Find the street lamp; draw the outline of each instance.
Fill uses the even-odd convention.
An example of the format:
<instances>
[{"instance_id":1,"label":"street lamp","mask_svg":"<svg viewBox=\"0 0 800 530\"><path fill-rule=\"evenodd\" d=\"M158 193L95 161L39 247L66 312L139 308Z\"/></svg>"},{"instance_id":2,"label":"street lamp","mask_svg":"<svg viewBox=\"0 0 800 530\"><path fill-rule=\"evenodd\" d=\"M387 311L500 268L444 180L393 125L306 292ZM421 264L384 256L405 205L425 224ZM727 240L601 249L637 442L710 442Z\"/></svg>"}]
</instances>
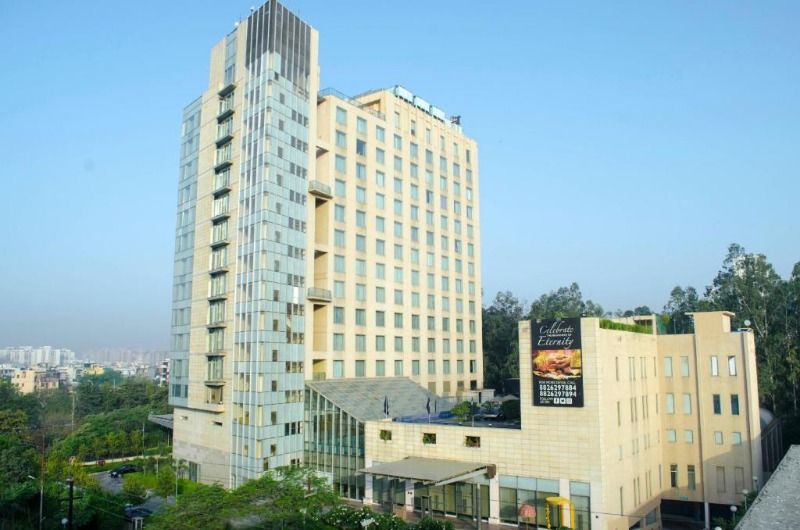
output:
<instances>
[{"instance_id":1,"label":"street lamp","mask_svg":"<svg viewBox=\"0 0 800 530\"><path fill-rule=\"evenodd\" d=\"M746 489L743 489L742 492L744 499L744 508L745 512L746 512L748 508L747 503L747 497L750 492Z\"/></svg>"},{"instance_id":2,"label":"street lamp","mask_svg":"<svg viewBox=\"0 0 800 530\"><path fill-rule=\"evenodd\" d=\"M40 480L40 486L39 519L39 530L43 529L42 528L43 520L43 488L44 484L43 479L43 475ZM28 478L35 481L38 480L34 477L28 474Z\"/></svg>"},{"instance_id":3,"label":"street lamp","mask_svg":"<svg viewBox=\"0 0 800 530\"><path fill-rule=\"evenodd\" d=\"M735 518L737 510L738 509L737 506L733 505L731 507L730 505L730 510L732 513L732 521L734 528L736 524L736 520Z\"/></svg>"}]
</instances>

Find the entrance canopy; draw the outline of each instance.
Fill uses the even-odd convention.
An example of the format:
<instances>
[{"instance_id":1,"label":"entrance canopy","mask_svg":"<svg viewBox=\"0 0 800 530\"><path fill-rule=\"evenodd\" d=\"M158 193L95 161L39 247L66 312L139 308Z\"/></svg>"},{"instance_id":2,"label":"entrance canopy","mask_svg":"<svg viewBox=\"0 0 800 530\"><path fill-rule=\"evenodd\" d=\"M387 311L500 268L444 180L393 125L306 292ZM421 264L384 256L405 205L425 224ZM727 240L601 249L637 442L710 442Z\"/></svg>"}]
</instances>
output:
<instances>
[{"instance_id":1,"label":"entrance canopy","mask_svg":"<svg viewBox=\"0 0 800 530\"><path fill-rule=\"evenodd\" d=\"M464 482L472 478L487 474L489 466L485 464L437 459L414 457L408 457L401 460L389 463L379 464L358 471L361 473L398 479L411 480L425 484L439 486L457 482Z\"/></svg>"}]
</instances>

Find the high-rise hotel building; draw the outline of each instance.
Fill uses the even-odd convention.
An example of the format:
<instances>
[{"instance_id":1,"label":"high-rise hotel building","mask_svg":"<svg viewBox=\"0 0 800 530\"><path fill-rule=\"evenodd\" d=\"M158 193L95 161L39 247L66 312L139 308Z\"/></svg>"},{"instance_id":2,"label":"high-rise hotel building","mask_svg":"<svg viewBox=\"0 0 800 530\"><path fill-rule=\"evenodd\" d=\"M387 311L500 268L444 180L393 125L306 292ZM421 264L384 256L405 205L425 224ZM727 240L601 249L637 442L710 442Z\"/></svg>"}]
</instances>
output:
<instances>
[{"instance_id":1,"label":"high-rise hotel building","mask_svg":"<svg viewBox=\"0 0 800 530\"><path fill-rule=\"evenodd\" d=\"M174 405L174 457L188 461L190 478L234 487L270 468L302 461L305 380L407 376L437 394L454 395L482 388L478 182L477 145L463 134L457 120L401 87L370 92L352 98L319 89L318 32L273 0L254 11L211 50L209 89L184 109L173 292L170 404Z\"/></svg>"}]
</instances>

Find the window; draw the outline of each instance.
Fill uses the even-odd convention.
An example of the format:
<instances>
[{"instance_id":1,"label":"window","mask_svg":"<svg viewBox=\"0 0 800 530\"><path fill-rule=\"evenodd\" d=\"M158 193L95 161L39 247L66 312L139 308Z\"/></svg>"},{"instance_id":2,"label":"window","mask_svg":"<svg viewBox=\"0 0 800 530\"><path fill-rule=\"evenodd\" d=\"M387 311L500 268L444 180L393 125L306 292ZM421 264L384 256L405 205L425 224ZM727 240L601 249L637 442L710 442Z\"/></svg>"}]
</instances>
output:
<instances>
[{"instance_id":1,"label":"window","mask_svg":"<svg viewBox=\"0 0 800 530\"><path fill-rule=\"evenodd\" d=\"M741 494L744 487L744 467L734 467L734 483L735 493Z\"/></svg>"},{"instance_id":2,"label":"window","mask_svg":"<svg viewBox=\"0 0 800 530\"><path fill-rule=\"evenodd\" d=\"M742 436L740 432L732 432L731 435L731 441L732 445L741 445L742 443Z\"/></svg>"},{"instance_id":3,"label":"window","mask_svg":"<svg viewBox=\"0 0 800 530\"><path fill-rule=\"evenodd\" d=\"M723 437L723 433L720 431L715 431L714 434L714 441L716 445L723 445L724 442Z\"/></svg>"},{"instance_id":4,"label":"window","mask_svg":"<svg viewBox=\"0 0 800 530\"><path fill-rule=\"evenodd\" d=\"M673 414L675 413L675 409L674 394L670 393L666 393L666 410L667 414Z\"/></svg>"},{"instance_id":5,"label":"window","mask_svg":"<svg viewBox=\"0 0 800 530\"><path fill-rule=\"evenodd\" d=\"M397 376L402 376L403 374L403 361L401 360L395 360L394 363L394 375Z\"/></svg>"},{"instance_id":6,"label":"window","mask_svg":"<svg viewBox=\"0 0 800 530\"><path fill-rule=\"evenodd\" d=\"M333 313L333 319L335 324L344 324L345 316L344 317L345 311L343 307L334 306Z\"/></svg>"},{"instance_id":7,"label":"window","mask_svg":"<svg viewBox=\"0 0 800 530\"><path fill-rule=\"evenodd\" d=\"M366 335L360 334L355 335L355 350L358 352L366 352Z\"/></svg>"},{"instance_id":8,"label":"window","mask_svg":"<svg viewBox=\"0 0 800 530\"><path fill-rule=\"evenodd\" d=\"M677 464L670 464L670 486L674 488L678 487L678 468Z\"/></svg>"},{"instance_id":9,"label":"window","mask_svg":"<svg viewBox=\"0 0 800 530\"><path fill-rule=\"evenodd\" d=\"M719 374L718 356L711 356L710 360L711 362L711 375L714 376L718 376Z\"/></svg>"},{"instance_id":10,"label":"window","mask_svg":"<svg viewBox=\"0 0 800 530\"><path fill-rule=\"evenodd\" d=\"M422 439L422 443L427 445L430 444L436 444L436 434L434 433L423 433Z\"/></svg>"},{"instance_id":11,"label":"window","mask_svg":"<svg viewBox=\"0 0 800 530\"><path fill-rule=\"evenodd\" d=\"M392 439L392 431L390 430L380 430L379 438L384 441L391 441Z\"/></svg>"},{"instance_id":12,"label":"window","mask_svg":"<svg viewBox=\"0 0 800 530\"><path fill-rule=\"evenodd\" d=\"M356 360L355 363L355 376L358 377L364 377L365 375L365 361L363 360Z\"/></svg>"},{"instance_id":13,"label":"window","mask_svg":"<svg viewBox=\"0 0 800 530\"><path fill-rule=\"evenodd\" d=\"M739 401L738 394L732 394L730 398L731 408L731 414L734 415L738 416L739 414Z\"/></svg>"},{"instance_id":14,"label":"window","mask_svg":"<svg viewBox=\"0 0 800 530\"><path fill-rule=\"evenodd\" d=\"M380 352L385 351L385 336L381 335L376 335L375 340L375 349Z\"/></svg>"},{"instance_id":15,"label":"window","mask_svg":"<svg viewBox=\"0 0 800 530\"><path fill-rule=\"evenodd\" d=\"M375 136L378 141L383 142L385 141L385 131L384 127L376 126Z\"/></svg>"},{"instance_id":16,"label":"window","mask_svg":"<svg viewBox=\"0 0 800 530\"><path fill-rule=\"evenodd\" d=\"M365 119L358 117L357 118L357 132L361 134L366 134L367 130L367 123Z\"/></svg>"},{"instance_id":17,"label":"window","mask_svg":"<svg viewBox=\"0 0 800 530\"><path fill-rule=\"evenodd\" d=\"M344 378L344 362L340 360L333 360L333 378Z\"/></svg>"},{"instance_id":18,"label":"window","mask_svg":"<svg viewBox=\"0 0 800 530\"><path fill-rule=\"evenodd\" d=\"M726 493L726 487L725 468L722 466L716 466L716 477L717 493Z\"/></svg>"},{"instance_id":19,"label":"window","mask_svg":"<svg viewBox=\"0 0 800 530\"><path fill-rule=\"evenodd\" d=\"M340 205L335 205L335 220L337 221L344 222L345 220L345 210L344 206Z\"/></svg>"},{"instance_id":20,"label":"window","mask_svg":"<svg viewBox=\"0 0 800 530\"><path fill-rule=\"evenodd\" d=\"M436 367L435 360L428 360L428 374L431 375L435 375L436 373Z\"/></svg>"},{"instance_id":21,"label":"window","mask_svg":"<svg viewBox=\"0 0 800 530\"><path fill-rule=\"evenodd\" d=\"M346 158L342 156L336 154L335 159L335 168L337 172L345 173L346 169Z\"/></svg>"},{"instance_id":22,"label":"window","mask_svg":"<svg viewBox=\"0 0 800 530\"><path fill-rule=\"evenodd\" d=\"M474 436L466 436L465 439L465 445L466 447L475 448L480 448L480 437Z\"/></svg>"},{"instance_id":23,"label":"window","mask_svg":"<svg viewBox=\"0 0 800 530\"><path fill-rule=\"evenodd\" d=\"M684 356L683 356L679 359L681 359L681 376L684 377L689 377L690 374L689 369L689 358Z\"/></svg>"},{"instance_id":24,"label":"window","mask_svg":"<svg viewBox=\"0 0 800 530\"><path fill-rule=\"evenodd\" d=\"M412 375L419 375L420 373L420 361L418 360L412 360Z\"/></svg>"},{"instance_id":25,"label":"window","mask_svg":"<svg viewBox=\"0 0 800 530\"><path fill-rule=\"evenodd\" d=\"M361 301L366 301L366 285L364 284L357 283L356 286L355 294L356 296L356 300Z\"/></svg>"},{"instance_id":26,"label":"window","mask_svg":"<svg viewBox=\"0 0 800 530\"><path fill-rule=\"evenodd\" d=\"M683 413L686 415L690 415L692 411L691 394L687 393L683 393Z\"/></svg>"},{"instance_id":27,"label":"window","mask_svg":"<svg viewBox=\"0 0 800 530\"><path fill-rule=\"evenodd\" d=\"M671 443L675 443L677 441L676 430L674 429L667 429L666 434L667 442Z\"/></svg>"},{"instance_id":28,"label":"window","mask_svg":"<svg viewBox=\"0 0 800 530\"><path fill-rule=\"evenodd\" d=\"M336 130L335 135L335 142L336 146L344 148L346 148L346 135L344 132Z\"/></svg>"},{"instance_id":29,"label":"window","mask_svg":"<svg viewBox=\"0 0 800 530\"><path fill-rule=\"evenodd\" d=\"M375 365L375 373L376 377L381 377L385 376L385 361L383 360L376 360Z\"/></svg>"},{"instance_id":30,"label":"window","mask_svg":"<svg viewBox=\"0 0 800 530\"><path fill-rule=\"evenodd\" d=\"M343 125L346 125L347 121L347 114L346 110L339 107L336 107L336 123Z\"/></svg>"},{"instance_id":31,"label":"window","mask_svg":"<svg viewBox=\"0 0 800 530\"><path fill-rule=\"evenodd\" d=\"M334 351L344 351L344 335L339 333L333 333L333 347Z\"/></svg>"},{"instance_id":32,"label":"window","mask_svg":"<svg viewBox=\"0 0 800 530\"><path fill-rule=\"evenodd\" d=\"M696 488L695 469L695 465L687 465L687 470L688 490L695 490Z\"/></svg>"},{"instance_id":33,"label":"window","mask_svg":"<svg viewBox=\"0 0 800 530\"><path fill-rule=\"evenodd\" d=\"M688 430L684 430L684 441L689 444L693 443L693 432L694 431L686 429Z\"/></svg>"},{"instance_id":34,"label":"window","mask_svg":"<svg viewBox=\"0 0 800 530\"><path fill-rule=\"evenodd\" d=\"M713 412L716 416L721 414L721 402L720 395L718 394L714 394L712 395L713 407Z\"/></svg>"},{"instance_id":35,"label":"window","mask_svg":"<svg viewBox=\"0 0 800 530\"><path fill-rule=\"evenodd\" d=\"M403 337L401 336L395 336L394 339L394 351L399 353L403 352Z\"/></svg>"},{"instance_id":36,"label":"window","mask_svg":"<svg viewBox=\"0 0 800 530\"><path fill-rule=\"evenodd\" d=\"M734 356L728 356L728 371L730 376L736 376L737 374L736 361L736 357Z\"/></svg>"}]
</instances>

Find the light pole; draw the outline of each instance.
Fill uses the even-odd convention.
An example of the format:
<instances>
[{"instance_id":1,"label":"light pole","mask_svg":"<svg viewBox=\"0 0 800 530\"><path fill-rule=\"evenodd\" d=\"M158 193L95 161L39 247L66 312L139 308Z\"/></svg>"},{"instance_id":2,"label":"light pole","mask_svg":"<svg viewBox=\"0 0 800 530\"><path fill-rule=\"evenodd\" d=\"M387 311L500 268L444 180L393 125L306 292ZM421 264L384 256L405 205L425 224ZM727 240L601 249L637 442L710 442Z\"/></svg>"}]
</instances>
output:
<instances>
[{"instance_id":1,"label":"light pole","mask_svg":"<svg viewBox=\"0 0 800 530\"><path fill-rule=\"evenodd\" d=\"M750 492L747 489L743 489L742 492L744 499L744 511L746 512L748 508L747 503L747 497Z\"/></svg>"},{"instance_id":2,"label":"light pole","mask_svg":"<svg viewBox=\"0 0 800 530\"><path fill-rule=\"evenodd\" d=\"M40 479L40 487L39 510L39 530L42 530L43 518L43 475ZM34 477L28 474L28 478L29 478L35 481L38 480Z\"/></svg>"},{"instance_id":3,"label":"light pole","mask_svg":"<svg viewBox=\"0 0 800 530\"><path fill-rule=\"evenodd\" d=\"M738 509L737 506L733 505L729 507L732 514L732 520L733 526L735 529L736 524L736 520L735 518L737 510Z\"/></svg>"}]
</instances>

